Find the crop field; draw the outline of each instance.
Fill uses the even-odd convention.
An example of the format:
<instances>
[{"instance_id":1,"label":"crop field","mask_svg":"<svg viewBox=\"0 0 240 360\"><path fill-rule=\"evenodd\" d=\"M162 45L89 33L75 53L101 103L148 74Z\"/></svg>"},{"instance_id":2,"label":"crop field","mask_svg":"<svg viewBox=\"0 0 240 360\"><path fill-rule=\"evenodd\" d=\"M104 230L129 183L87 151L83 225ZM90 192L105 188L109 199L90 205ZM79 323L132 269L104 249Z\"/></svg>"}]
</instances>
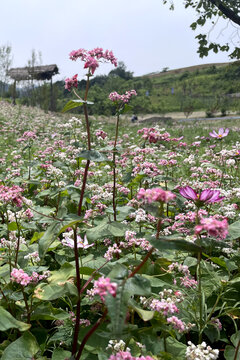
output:
<instances>
[{"instance_id":1,"label":"crop field","mask_svg":"<svg viewBox=\"0 0 240 360\"><path fill-rule=\"evenodd\" d=\"M137 95L132 89L123 95L111 92L109 99L116 107L116 116L111 119L88 117L86 98L70 101L65 107L66 111L83 104L83 115L46 113L39 109L0 102L0 300L0 355L2 360L36 359L73 360L166 360L217 359L236 360L240 358L239 301L240 279L240 253L239 249L240 231L240 148L238 120L217 120L178 122L178 120L155 123L131 123L131 116L125 116L131 98Z\"/></svg>"}]
</instances>

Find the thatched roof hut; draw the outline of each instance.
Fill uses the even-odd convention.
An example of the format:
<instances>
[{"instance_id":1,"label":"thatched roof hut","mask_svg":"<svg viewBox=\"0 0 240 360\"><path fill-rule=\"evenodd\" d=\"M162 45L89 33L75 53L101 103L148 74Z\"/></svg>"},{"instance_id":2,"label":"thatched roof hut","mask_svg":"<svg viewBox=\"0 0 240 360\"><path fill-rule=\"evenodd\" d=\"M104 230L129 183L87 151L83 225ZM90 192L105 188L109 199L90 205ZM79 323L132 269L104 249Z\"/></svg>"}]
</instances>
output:
<instances>
[{"instance_id":1,"label":"thatched roof hut","mask_svg":"<svg viewBox=\"0 0 240 360\"><path fill-rule=\"evenodd\" d=\"M13 68L8 71L8 76L9 76L16 81L27 80L32 80L30 79L39 80L50 80L54 75L60 73L56 64L51 64L53 65L48 65L31 67Z\"/></svg>"}]
</instances>

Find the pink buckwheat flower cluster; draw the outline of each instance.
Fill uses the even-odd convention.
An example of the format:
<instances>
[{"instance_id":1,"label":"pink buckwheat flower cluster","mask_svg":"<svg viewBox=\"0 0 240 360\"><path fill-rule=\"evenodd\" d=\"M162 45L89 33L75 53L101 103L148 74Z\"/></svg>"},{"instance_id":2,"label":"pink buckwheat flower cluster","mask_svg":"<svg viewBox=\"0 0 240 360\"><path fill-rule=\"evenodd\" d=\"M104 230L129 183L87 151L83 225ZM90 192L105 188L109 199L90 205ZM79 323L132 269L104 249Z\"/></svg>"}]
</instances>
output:
<instances>
[{"instance_id":1,"label":"pink buckwheat flower cluster","mask_svg":"<svg viewBox=\"0 0 240 360\"><path fill-rule=\"evenodd\" d=\"M186 332L190 330L190 329L195 325L190 323L188 324L187 324L175 316L173 316L168 318L167 317L167 322L172 325L174 329L178 331L180 333Z\"/></svg>"},{"instance_id":2,"label":"pink buckwheat flower cluster","mask_svg":"<svg viewBox=\"0 0 240 360\"><path fill-rule=\"evenodd\" d=\"M202 219L201 220L199 225L195 226L195 234L200 234L203 230L207 231L208 235L213 237L217 239L217 240L221 240L225 239L228 233L228 223L226 219L225 219L221 221L217 220L213 217L212 217Z\"/></svg>"},{"instance_id":3,"label":"pink buckwheat flower cluster","mask_svg":"<svg viewBox=\"0 0 240 360\"><path fill-rule=\"evenodd\" d=\"M166 191L160 188L155 188L144 190L146 189L141 188L138 193L137 195L137 199L139 200L141 199L145 200L145 202L149 203L149 204L155 201L166 203L167 203L172 200L175 199L176 196L172 193L170 191Z\"/></svg>"},{"instance_id":4,"label":"pink buckwheat flower cluster","mask_svg":"<svg viewBox=\"0 0 240 360\"><path fill-rule=\"evenodd\" d=\"M107 137L107 133L102 130L97 130L95 134L97 137L98 138L105 139Z\"/></svg>"},{"instance_id":5,"label":"pink buckwheat flower cluster","mask_svg":"<svg viewBox=\"0 0 240 360\"><path fill-rule=\"evenodd\" d=\"M165 141L169 142L171 139L170 140L170 135L168 132L162 133L160 133L157 129L153 128L145 128L138 130L137 134L143 134L142 137L144 140L148 140L150 144L151 143L156 143L159 141Z\"/></svg>"},{"instance_id":6,"label":"pink buckwheat flower cluster","mask_svg":"<svg viewBox=\"0 0 240 360\"><path fill-rule=\"evenodd\" d=\"M111 62L116 68L117 66L117 60L114 55L112 51L107 50L105 51L104 52L102 48L96 48L92 50L89 51L81 48L82 49L74 50L69 54L70 59L74 61L75 61L79 58L81 60L85 62L84 67L85 68L89 68L90 71L92 75L93 75L97 67L99 67L99 61L107 62Z\"/></svg>"},{"instance_id":7,"label":"pink buckwheat flower cluster","mask_svg":"<svg viewBox=\"0 0 240 360\"><path fill-rule=\"evenodd\" d=\"M197 282L191 275L189 270L188 267L188 266L180 264L177 262L175 262L168 266L168 271L171 272L178 272L183 274L184 276L179 278L181 286L183 286L187 288L196 288L198 283ZM173 281L175 285L177 284L177 280L175 275L174 281Z\"/></svg>"},{"instance_id":8,"label":"pink buckwheat flower cluster","mask_svg":"<svg viewBox=\"0 0 240 360\"><path fill-rule=\"evenodd\" d=\"M21 194L24 190L20 187L16 185L14 185L11 187L0 185L0 202L1 202L5 204L12 202L17 206L20 207L22 206L22 196Z\"/></svg>"},{"instance_id":9,"label":"pink buckwheat flower cluster","mask_svg":"<svg viewBox=\"0 0 240 360\"><path fill-rule=\"evenodd\" d=\"M31 283L36 283L42 280L47 278L50 274L48 271L45 272L41 275L40 276L37 272L33 272L31 276L30 276L26 273L25 273L23 269L19 269L13 268L12 272L11 273L11 279L12 281L24 286L26 286Z\"/></svg>"},{"instance_id":10,"label":"pink buckwheat flower cluster","mask_svg":"<svg viewBox=\"0 0 240 360\"><path fill-rule=\"evenodd\" d=\"M130 352L128 351L120 351L114 355L111 355L109 359L107 360L155 360L150 356L144 356L136 357L132 356Z\"/></svg>"},{"instance_id":11,"label":"pink buckwheat flower cluster","mask_svg":"<svg viewBox=\"0 0 240 360\"><path fill-rule=\"evenodd\" d=\"M91 296L98 295L99 295L102 301L104 302L105 300L105 296L109 293L114 297L116 296L117 288L117 284L113 282L111 282L110 278L108 278L100 277L99 279L94 282L94 286L92 290L90 290L90 292Z\"/></svg>"},{"instance_id":12,"label":"pink buckwheat flower cluster","mask_svg":"<svg viewBox=\"0 0 240 360\"><path fill-rule=\"evenodd\" d=\"M24 132L22 137L17 139L16 141L18 142L22 142L28 140L33 140L37 138L37 136L35 132L31 131L27 131L25 132Z\"/></svg>"},{"instance_id":13,"label":"pink buckwheat flower cluster","mask_svg":"<svg viewBox=\"0 0 240 360\"><path fill-rule=\"evenodd\" d=\"M69 92L72 88L73 87L77 88L78 86L78 82L77 78L78 74L76 74L71 78L69 78L65 79L65 90L66 88Z\"/></svg>"},{"instance_id":14,"label":"pink buckwheat flower cluster","mask_svg":"<svg viewBox=\"0 0 240 360\"><path fill-rule=\"evenodd\" d=\"M114 102L119 102L128 103L130 100L132 96L137 96L137 94L135 90L129 90L131 91L126 91L125 94L123 94L121 95L116 92L113 92L109 94L109 99Z\"/></svg>"},{"instance_id":15,"label":"pink buckwheat flower cluster","mask_svg":"<svg viewBox=\"0 0 240 360\"><path fill-rule=\"evenodd\" d=\"M28 285L32 280L32 278L26 273L21 269L18 269L14 268L11 273L11 280L15 282L24 286Z\"/></svg>"}]
</instances>

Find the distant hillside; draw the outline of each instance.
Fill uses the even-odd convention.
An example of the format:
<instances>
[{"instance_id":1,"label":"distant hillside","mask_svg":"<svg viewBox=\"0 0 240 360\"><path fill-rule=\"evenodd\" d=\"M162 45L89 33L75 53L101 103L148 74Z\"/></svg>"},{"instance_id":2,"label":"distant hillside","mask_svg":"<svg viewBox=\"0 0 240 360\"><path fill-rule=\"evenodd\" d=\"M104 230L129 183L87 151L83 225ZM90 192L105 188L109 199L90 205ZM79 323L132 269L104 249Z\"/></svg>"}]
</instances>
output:
<instances>
[{"instance_id":1,"label":"distant hillside","mask_svg":"<svg viewBox=\"0 0 240 360\"><path fill-rule=\"evenodd\" d=\"M169 70L159 72L155 72L144 75L142 76L152 77L156 77L172 74L180 74L186 72L194 72L197 70L201 70L213 67L213 66L217 68L226 66L231 64L234 62L225 62L223 63L212 63L196 65L191 66L187 67L180 68Z\"/></svg>"},{"instance_id":2,"label":"distant hillside","mask_svg":"<svg viewBox=\"0 0 240 360\"><path fill-rule=\"evenodd\" d=\"M120 94L124 94L128 90L135 89L138 95L131 100L132 113L141 114L163 114L171 112L185 112L186 116L193 111L205 111L207 116L211 116L220 111L224 115L228 109L240 112L240 97L239 99L240 87L239 83L240 75L240 62L230 62L228 63L213 63L201 65L197 65L161 72L148 74L140 77L134 77L132 72L126 70L124 66L120 67L106 75L101 75L93 77L90 81L90 88L88 100L95 103L89 107L89 115L103 115L110 116L115 114L116 109L114 103L110 101L108 97L111 92L116 91ZM35 105L47 110L50 104L49 102L51 89L48 84L34 88L33 93L19 94L18 102L28 105ZM56 110L61 111L69 99L75 98L73 94L64 88L64 81L58 81L53 85L54 105ZM79 94L83 96L85 91L86 81L82 80L78 82L78 88ZM83 108L77 108L71 112L78 114L83 113Z\"/></svg>"}]
</instances>

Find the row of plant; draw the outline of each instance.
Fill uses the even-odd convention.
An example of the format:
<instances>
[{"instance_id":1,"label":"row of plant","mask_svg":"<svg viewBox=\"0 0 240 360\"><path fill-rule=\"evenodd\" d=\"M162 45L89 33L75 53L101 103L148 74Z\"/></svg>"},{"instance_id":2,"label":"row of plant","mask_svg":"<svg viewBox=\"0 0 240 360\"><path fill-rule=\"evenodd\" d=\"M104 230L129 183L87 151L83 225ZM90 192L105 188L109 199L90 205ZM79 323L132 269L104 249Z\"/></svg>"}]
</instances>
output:
<instances>
[{"instance_id":1,"label":"row of plant","mask_svg":"<svg viewBox=\"0 0 240 360\"><path fill-rule=\"evenodd\" d=\"M64 111L83 106L84 119L42 113L38 110L18 108L1 103L1 138L0 232L0 292L1 300L0 343L1 359L71 360L86 359L92 360L215 359L238 360L240 351L239 312L239 226L239 172L240 146L233 128L209 131L203 127L187 138L183 125L170 131L159 126L139 128L122 126L122 114L130 110L129 103L138 95L134 89L120 94L116 92L109 93L109 100L114 104L116 111L115 129L105 124L89 122L88 108L92 105L88 98L90 79L102 60L117 65L113 53L97 48L90 51L80 49L69 54L72 60L82 59L87 72L86 88L83 95L76 92L77 85L76 76L66 79L66 89L75 92L75 99L66 104Z\"/></svg>"}]
</instances>

